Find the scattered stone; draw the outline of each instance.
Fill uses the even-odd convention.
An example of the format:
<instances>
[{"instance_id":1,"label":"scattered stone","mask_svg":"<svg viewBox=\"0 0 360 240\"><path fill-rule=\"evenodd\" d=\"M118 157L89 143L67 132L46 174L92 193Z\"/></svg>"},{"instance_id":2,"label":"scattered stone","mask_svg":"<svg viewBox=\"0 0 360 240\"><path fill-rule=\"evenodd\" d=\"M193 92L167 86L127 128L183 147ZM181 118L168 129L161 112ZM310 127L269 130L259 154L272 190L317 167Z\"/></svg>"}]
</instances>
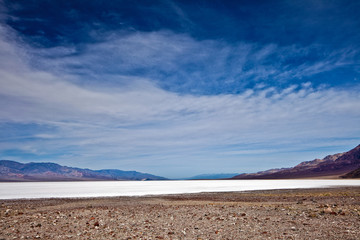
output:
<instances>
[{"instance_id":1,"label":"scattered stone","mask_svg":"<svg viewBox=\"0 0 360 240\"><path fill-rule=\"evenodd\" d=\"M328 213L329 214L333 212L331 208L329 207L328 207L324 209L324 213Z\"/></svg>"},{"instance_id":2,"label":"scattered stone","mask_svg":"<svg viewBox=\"0 0 360 240\"><path fill-rule=\"evenodd\" d=\"M10 209L6 209L5 214L5 216L9 216L11 214L12 210Z\"/></svg>"}]
</instances>

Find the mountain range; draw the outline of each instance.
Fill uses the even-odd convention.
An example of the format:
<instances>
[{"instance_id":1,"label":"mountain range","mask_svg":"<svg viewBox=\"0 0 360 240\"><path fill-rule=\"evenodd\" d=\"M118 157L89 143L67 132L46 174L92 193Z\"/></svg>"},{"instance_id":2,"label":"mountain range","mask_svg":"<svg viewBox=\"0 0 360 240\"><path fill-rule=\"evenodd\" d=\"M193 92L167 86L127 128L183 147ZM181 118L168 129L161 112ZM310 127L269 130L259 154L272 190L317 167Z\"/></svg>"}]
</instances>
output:
<instances>
[{"instance_id":1,"label":"mountain range","mask_svg":"<svg viewBox=\"0 0 360 240\"><path fill-rule=\"evenodd\" d=\"M202 180L219 179L223 179L232 178L232 177L237 175L240 173L215 173L211 174L202 174L194 176L186 179L191 180Z\"/></svg>"},{"instance_id":2,"label":"mountain range","mask_svg":"<svg viewBox=\"0 0 360 240\"><path fill-rule=\"evenodd\" d=\"M50 162L44 163L22 163L14 161L4 160L0 160L0 181L74 181L129 180L166 180L166 178L136 171L124 171L116 169L111 169L95 170L69 167ZM347 152L329 155L322 159L315 159L311 161L302 162L294 167L286 168L272 169L255 173L247 173L238 175L234 174L205 174L192 177L191 179L222 179L226 178L237 179L283 179L306 178L325 178L329 177L334 178L360 178L360 144L357 147Z\"/></svg>"},{"instance_id":3,"label":"mountain range","mask_svg":"<svg viewBox=\"0 0 360 240\"><path fill-rule=\"evenodd\" d=\"M351 150L347 152L334 154L335 155L329 155L322 159L314 159L316 160L302 162L294 167L288 168L272 169L265 171L254 173L241 174L233 177L233 179L278 179L301 178L314 178L319 177L326 178L324 177L341 178L360 178L360 144L358 146Z\"/></svg>"},{"instance_id":4,"label":"mountain range","mask_svg":"<svg viewBox=\"0 0 360 240\"><path fill-rule=\"evenodd\" d=\"M125 171L114 169L110 169L96 170L76 168L64 166L58 164L47 162L49 163L21 163L14 161L4 160L0 160L0 181L85 181L94 180L98 181L103 180L166 180L166 178L161 177L150 174L133 171Z\"/></svg>"}]
</instances>

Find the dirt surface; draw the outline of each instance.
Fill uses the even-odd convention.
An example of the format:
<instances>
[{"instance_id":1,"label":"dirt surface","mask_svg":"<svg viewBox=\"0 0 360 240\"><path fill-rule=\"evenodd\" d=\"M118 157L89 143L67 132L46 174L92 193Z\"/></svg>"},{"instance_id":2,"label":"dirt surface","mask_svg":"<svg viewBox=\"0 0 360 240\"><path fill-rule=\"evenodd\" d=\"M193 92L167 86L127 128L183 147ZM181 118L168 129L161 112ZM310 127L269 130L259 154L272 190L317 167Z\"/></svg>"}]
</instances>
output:
<instances>
[{"instance_id":1,"label":"dirt surface","mask_svg":"<svg viewBox=\"0 0 360 240\"><path fill-rule=\"evenodd\" d=\"M143 239L317 239L360 239L360 187L342 187L344 188L322 189L276 190L228 193L212 193L135 197L92 198L80 199L50 199L28 200L0 200L0 239Z\"/></svg>"}]
</instances>

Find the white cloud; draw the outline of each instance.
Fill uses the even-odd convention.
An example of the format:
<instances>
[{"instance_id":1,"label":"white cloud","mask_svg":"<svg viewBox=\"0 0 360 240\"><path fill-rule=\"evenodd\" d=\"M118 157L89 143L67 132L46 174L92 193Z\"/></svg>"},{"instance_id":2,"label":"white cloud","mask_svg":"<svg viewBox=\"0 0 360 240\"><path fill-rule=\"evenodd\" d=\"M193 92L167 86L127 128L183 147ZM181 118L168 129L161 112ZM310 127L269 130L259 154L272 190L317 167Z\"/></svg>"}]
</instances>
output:
<instances>
[{"instance_id":1,"label":"white cloud","mask_svg":"<svg viewBox=\"0 0 360 240\"><path fill-rule=\"evenodd\" d=\"M126 80L126 84L109 87L100 83L93 85L76 84L86 81L71 71L60 74L67 66L76 64L88 66L94 65L95 71L110 64L133 69L135 62L138 66L155 67L178 70L179 64L206 61L213 57L217 59L210 60L210 67L217 66L212 74L221 74L215 71L226 67L229 55L237 57L228 64L244 65L249 56L261 61L280 49L273 45L261 48L253 53L253 46L248 44L236 46L236 52L229 54L235 49L228 47L220 47L220 52L215 51L221 43L212 41L198 42L187 36L176 36L170 33L138 34L122 37L114 36L109 42L93 45L80 57L62 57L46 66L62 66L55 71L45 71L30 67L24 49L1 38L0 43L0 98L5 104L1 105L0 122L23 124L33 123L55 128L41 133L41 128L34 134L35 140L22 140L27 143L21 148L19 142L7 143L7 149L17 149L40 155L45 154L62 153L59 159L68 158L70 154L75 161L109 160L105 163L86 163L98 168L105 166L134 168L170 176L175 175L180 163L189 169L206 164L210 167L222 160L240 171L244 168L258 164L249 162L249 158L243 159L222 157L244 153L248 155L257 153L256 149L265 148L259 151L273 153L283 151L290 146L296 145L300 149L330 141L334 138L351 138L360 134L360 97L357 91L326 88L314 88L307 82L301 85L294 85L284 89L263 86L238 94L210 95L206 96L174 93L161 89L150 79L134 77L116 76ZM275 74L279 69L267 70L262 65L258 69L261 74ZM234 66L229 69L236 74L256 74L247 72L239 72ZM324 66L312 66L317 71ZM355 142L343 140L344 145ZM156 164L165 166L155 170ZM303 68L303 72L316 71ZM107 55L110 59L98 59ZM5 29L1 29L1 33L6 33ZM96 64L103 60L104 64ZM34 50L26 49L28 53Z\"/></svg>"},{"instance_id":2,"label":"white cloud","mask_svg":"<svg viewBox=\"0 0 360 240\"><path fill-rule=\"evenodd\" d=\"M130 33L124 32L110 34L105 41L84 46L79 51L72 47L68 48L58 47L41 51L30 49L32 57L32 65L46 71L50 70L56 74L67 74L72 76L76 74L87 78L87 84L93 80L100 81L110 84L125 84L129 82L129 77L140 76L144 77L175 90L182 89L187 91L191 90L222 88L227 89L232 86L238 87L237 91L250 82L286 83L291 79L300 79L348 65L355 64L358 51L351 49L339 49L327 53L322 46L314 45L303 47L294 45L288 46L279 46L275 44L260 45L256 43L248 43L242 42L230 44L221 41L211 40L196 40L185 34L177 34L167 31L158 32L140 32ZM206 92L211 94L211 89Z\"/></svg>"}]
</instances>

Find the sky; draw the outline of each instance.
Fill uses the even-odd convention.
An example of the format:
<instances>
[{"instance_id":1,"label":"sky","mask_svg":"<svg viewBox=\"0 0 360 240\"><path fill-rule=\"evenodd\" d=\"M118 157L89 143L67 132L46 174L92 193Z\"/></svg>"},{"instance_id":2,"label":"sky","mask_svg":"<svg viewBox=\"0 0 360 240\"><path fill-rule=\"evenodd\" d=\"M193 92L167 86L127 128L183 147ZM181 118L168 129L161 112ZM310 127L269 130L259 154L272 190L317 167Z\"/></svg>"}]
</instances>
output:
<instances>
[{"instance_id":1,"label":"sky","mask_svg":"<svg viewBox=\"0 0 360 240\"><path fill-rule=\"evenodd\" d=\"M293 166L301 162L352 149L360 143L360 1L335 0L213 1L188 1L156 0L152 1L48 0L0 0L0 158L24 162L53 162L63 165L96 169L112 168L146 172L170 178L179 178L208 173L234 173L253 172L273 168Z\"/></svg>"}]
</instances>

